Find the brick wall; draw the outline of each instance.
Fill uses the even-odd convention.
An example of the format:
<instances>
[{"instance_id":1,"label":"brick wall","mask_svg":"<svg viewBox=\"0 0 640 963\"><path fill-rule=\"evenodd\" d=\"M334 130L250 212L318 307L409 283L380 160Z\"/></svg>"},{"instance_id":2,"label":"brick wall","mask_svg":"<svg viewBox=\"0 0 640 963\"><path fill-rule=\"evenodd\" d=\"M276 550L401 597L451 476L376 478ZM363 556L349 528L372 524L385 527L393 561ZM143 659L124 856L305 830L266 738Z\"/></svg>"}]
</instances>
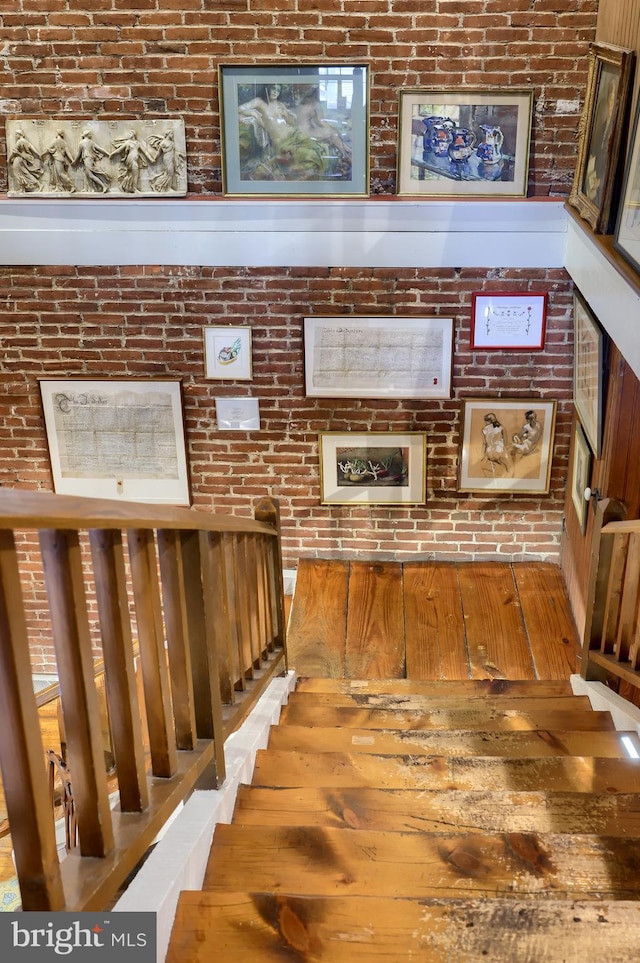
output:
<instances>
[{"instance_id":1,"label":"brick wall","mask_svg":"<svg viewBox=\"0 0 640 963\"><path fill-rule=\"evenodd\" d=\"M367 61L371 71L371 184L373 193L393 194L395 181L397 96L399 88L413 86L534 86L535 104L531 161L530 194L566 194L570 186L574 161L578 110L586 78L586 50L595 33L597 0L391 0L180 0L0 0L2 79L0 113L8 117L54 115L100 119L183 116L187 131L189 191L201 194L220 193L221 185L217 70L219 62ZM0 191L6 190L6 170L2 164ZM7 156L1 131L0 158Z\"/></svg>"},{"instance_id":2,"label":"brick wall","mask_svg":"<svg viewBox=\"0 0 640 963\"><path fill-rule=\"evenodd\" d=\"M0 411L4 439L0 455L0 482L14 487L52 487L41 414L37 376L181 377L184 382L185 416L194 504L202 508L250 514L252 500L268 491L282 500L286 564L294 566L299 556L425 557L557 558L566 475L572 388L572 331L570 286L563 271L366 269L72 268L21 268L0 272L0 299L5 306ZM337 314L453 317L455 330L453 400L344 400L304 397L302 320L305 315ZM456 490L461 397L494 395L559 399L551 493L547 496L493 496L460 494ZM421 508L320 506L318 432L350 430L427 431L427 504ZM546 347L542 353L470 352L471 293L491 289L550 292ZM250 323L253 335L253 380L248 384L204 380L202 325ZM260 399L262 431L249 433L217 431L215 416L215 396L252 395Z\"/></svg>"}]
</instances>

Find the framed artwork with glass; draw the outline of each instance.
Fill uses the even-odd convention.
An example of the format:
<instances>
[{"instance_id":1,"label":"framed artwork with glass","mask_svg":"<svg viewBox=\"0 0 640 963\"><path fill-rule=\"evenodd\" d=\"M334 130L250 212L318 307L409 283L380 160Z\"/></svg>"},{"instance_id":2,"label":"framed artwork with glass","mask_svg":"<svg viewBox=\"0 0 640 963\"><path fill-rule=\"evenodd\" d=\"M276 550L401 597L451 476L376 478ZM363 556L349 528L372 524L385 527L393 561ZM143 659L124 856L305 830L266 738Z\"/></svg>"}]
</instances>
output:
<instances>
[{"instance_id":1,"label":"framed artwork with glass","mask_svg":"<svg viewBox=\"0 0 640 963\"><path fill-rule=\"evenodd\" d=\"M397 177L397 194L408 195L526 196L533 94L533 89L510 90L425 88L400 90Z\"/></svg>"},{"instance_id":2,"label":"framed artwork with glass","mask_svg":"<svg viewBox=\"0 0 640 963\"><path fill-rule=\"evenodd\" d=\"M627 124L629 103L632 86L635 55L632 50L598 43L591 45L589 52L589 69L584 106L579 129L578 154L573 184L568 201L589 224L596 233L608 233L613 229L616 213L616 205Z\"/></svg>"},{"instance_id":3,"label":"framed artwork with glass","mask_svg":"<svg viewBox=\"0 0 640 963\"><path fill-rule=\"evenodd\" d=\"M352 505L403 505L424 504L426 496L426 433L406 432L322 433L319 438L321 504Z\"/></svg>"},{"instance_id":4,"label":"framed artwork with glass","mask_svg":"<svg viewBox=\"0 0 640 963\"><path fill-rule=\"evenodd\" d=\"M557 401L535 398L478 398L463 400L462 423L462 436L459 461L459 492L495 492L529 494L549 492Z\"/></svg>"},{"instance_id":5,"label":"framed artwork with glass","mask_svg":"<svg viewBox=\"0 0 640 963\"><path fill-rule=\"evenodd\" d=\"M223 190L225 195L347 196L367 196L369 183L368 120L368 68L365 64L328 63L287 65L220 65L218 79L222 135L221 145Z\"/></svg>"},{"instance_id":6,"label":"framed artwork with glass","mask_svg":"<svg viewBox=\"0 0 640 963\"><path fill-rule=\"evenodd\" d=\"M640 274L640 103L639 101L629 151L629 155L626 169L614 238L614 247L635 270Z\"/></svg>"}]
</instances>

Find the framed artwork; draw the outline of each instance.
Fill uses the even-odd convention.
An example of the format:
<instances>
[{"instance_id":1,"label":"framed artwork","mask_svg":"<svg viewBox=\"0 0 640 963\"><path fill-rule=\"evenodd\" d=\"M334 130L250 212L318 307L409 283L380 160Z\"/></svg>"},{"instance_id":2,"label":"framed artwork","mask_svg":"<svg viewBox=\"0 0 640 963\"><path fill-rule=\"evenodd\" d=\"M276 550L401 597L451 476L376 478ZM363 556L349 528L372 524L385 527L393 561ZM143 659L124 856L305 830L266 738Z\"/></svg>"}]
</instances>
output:
<instances>
[{"instance_id":1,"label":"framed artwork","mask_svg":"<svg viewBox=\"0 0 640 963\"><path fill-rule=\"evenodd\" d=\"M321 498L322 504L339 504L399 505L424 504L426 496L426 434L418 432L393 433L381 432L357 433L353 432L341 433L328 432L319 435Z\"/></svg>"},{"instance_id":2,"label":"framed artwork","mask_svg":"<svg viewBox=\"0 0 640 963\"><path fill-rule=\"evenodd\" d=\"M600 458L601 450L603 411L603 332L583 297L574 290L574 405L589 444L596 458Z\"/></svg>"},{"instance_id":3,"label":"framed artwork","mask_svg":"<svg viewBox=\"0 0 640 963\"><path fill-rule=\"evenodd\" d=\"M528 172L533 90L449 89L434 88L416 89L400 90L398 159L397 166L397 193L401 195L439 195L526 196Z\"/></svg>"},{"instance_id":4,"label":"framed artwork","mask_svg":"<svg viewBox=\"0 0 640 963\"><path fill-rule=\"evenodd\" d=\"M471 348L486 350L536 351L544 348L548 294L519 294L496 292L472 294Z\"/></svg>"},{"instance_id":5,"label":"framed artwork","mask_svg":"<svg viewBox=\"0 0 640 963\"><path fill-rule=\"evenodd\" d=\"M353 398L449 398L451 394L453 319L430 318L368 317L310 317L304 319L305 378L307 396Z\"/></svg>"},{"instance_id":6,"label":"framed artwork","mask_svg":"<svg viewBox=\"0 0 640 963\"><path fill-rule=\"evenodd\" d=\"M640 101L639 101L630 145L628 158L614 238L614 247L639 274L640 272Z\"/></svg>"},{"instance_id":7,"label":"framed artwork","mask_svg":"<svg viewBox=\"0 0 640 963\"><path fill-rule=\"evenodd\" d=\"M632 50L596 43L589 47L589 69L584 106L579 129L578 154L574 180L568 201L590 225L596 233L610 233L615 219L616 191L619 187L620 163L623 155L635 55Z\"/></svg>"},{"instance_id":8,"label":"framed artwork","mask_svg":"<svg viewBox=\"0 0 640 963\"><path fill-rule=\"evenodd\" d=\"M205 377L210 380L252 380L252 358L251 354L252 336L251 328L246 326L207 326L203 329L205 362Z\"/></svg>"},{"instance_id":9,"label":"framed artwork","mask_svg":"<svg viewBox=\"0 0 640 963\"><path fill-rule=\"evenodd\" d=\"M549 490L557 401L537 398L480 398L463 400L462 436L459 463L459 491L466 492L545 493Z\"/></svg>"},{"instance_id":10,"label":"framed artwork","mask_svg":"<svg viewBox=\"0 0 640 963\"><path fill-rule=\"evenodd\" d=\"M328 63L324 64L271 65L220 65L218 78L222 128L222 163L223 193L232 196L250 195L325 196L367 196L369 177L368 68L365 64Z\"/></svg>"},{"instance_id":11,"label":"framed artwork","mask_svg":"<svg viewBox=\"0 0 640 963\"><path fill-rule=\"evenodd\" d=\"M584 493L590 482L591 460L591 452L581 426L576 420L574 431L572 475L571 480L571 491L572 501L583 535L586 530L587 513L588 501L584 498Z\"/></svg>"},{"instance_id":12,"label":"framed artwork","mask_svg":"<svg viewBox=\"0 0 640 963\"><path fill-rule=\"evenodd\" d=\"M215 399L218 430L232 430L251 431L260 429L259 399L250 397L221 397Z\"/></svg>"},{"instance_id":13,"label":"framed artwork","mask_svg":"<svg viewBox=\"0 0 640 963\"><path fill-rule=\"evenodd\" d=\"M181 382L176 380L39 379L40 389L55 492L59 493L182 505L188 505L190 501L183 415Z\"/></svg>"}]
</instances>

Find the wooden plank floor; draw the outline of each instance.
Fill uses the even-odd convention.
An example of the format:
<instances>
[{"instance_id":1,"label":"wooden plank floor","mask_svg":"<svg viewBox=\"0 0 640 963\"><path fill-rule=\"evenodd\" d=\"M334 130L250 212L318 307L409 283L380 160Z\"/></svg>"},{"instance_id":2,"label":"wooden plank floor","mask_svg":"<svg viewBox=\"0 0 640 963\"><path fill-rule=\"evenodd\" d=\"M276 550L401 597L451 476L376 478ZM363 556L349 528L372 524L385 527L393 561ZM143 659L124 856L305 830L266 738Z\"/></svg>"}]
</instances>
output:
<instances>
[{"instance_id":1,"label":"wooden plank floor","mask_svg":"<svg viewBox=\"0 0 640 963\"><path fill-rule=\"evenodd\" d=\"M550 563L472 563L434 562L389 563L300 560L288 629L289 664L300 675L330 678L491 679L566 679L579 668L579 642L559 569Z\"/></svg>"}]
</instances>

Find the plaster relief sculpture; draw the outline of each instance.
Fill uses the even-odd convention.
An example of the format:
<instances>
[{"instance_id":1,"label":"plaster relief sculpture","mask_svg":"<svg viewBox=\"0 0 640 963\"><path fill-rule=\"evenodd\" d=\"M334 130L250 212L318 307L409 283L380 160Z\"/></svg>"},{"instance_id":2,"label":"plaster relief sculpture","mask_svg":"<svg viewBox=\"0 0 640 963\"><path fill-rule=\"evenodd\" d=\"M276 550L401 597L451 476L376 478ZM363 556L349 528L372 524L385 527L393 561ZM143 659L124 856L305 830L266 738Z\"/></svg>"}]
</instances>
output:
<instances>
[{"instance_id":1,"label":"plaster relief sculpture","mask_svg":"<svg viewBox=\"0 0 640 963\"><path fill-rule=\"evenodd\" d=\"M185 195L187 191L186 146L183 120L106 121L49 119L6 120L8 196L158 196Z\"/></svg>"}]
</instances>

